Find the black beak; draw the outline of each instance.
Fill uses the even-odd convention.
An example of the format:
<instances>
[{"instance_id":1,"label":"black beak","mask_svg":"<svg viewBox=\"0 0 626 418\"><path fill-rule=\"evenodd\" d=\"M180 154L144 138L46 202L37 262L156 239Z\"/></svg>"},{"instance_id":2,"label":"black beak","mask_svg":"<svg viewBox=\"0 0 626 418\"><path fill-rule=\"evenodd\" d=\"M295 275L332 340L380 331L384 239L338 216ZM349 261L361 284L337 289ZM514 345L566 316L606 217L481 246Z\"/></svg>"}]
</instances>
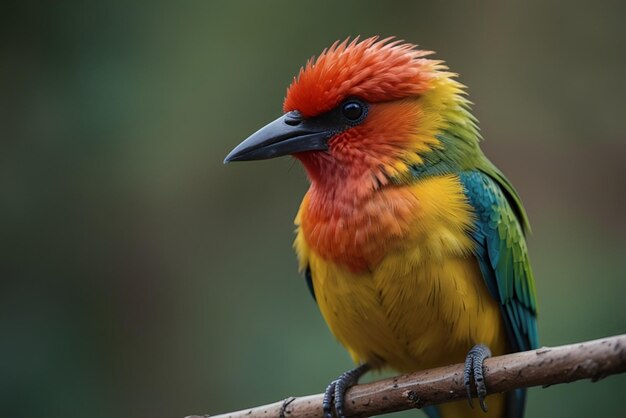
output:
<instances>
[{"instance_id":1,"label":"black beak","mask_svg":"<svg viewBox=\"0 0 626 418\"><path fill-rule=\"evenodd\" d=\"M241 143L229 153L223 162L257 160L273 158L305 151L328 150L327 141L336 131L336 127L325 118L318 118L304 119L297 110L285 114L257 131Z\"/></svg>"}]
</instances>

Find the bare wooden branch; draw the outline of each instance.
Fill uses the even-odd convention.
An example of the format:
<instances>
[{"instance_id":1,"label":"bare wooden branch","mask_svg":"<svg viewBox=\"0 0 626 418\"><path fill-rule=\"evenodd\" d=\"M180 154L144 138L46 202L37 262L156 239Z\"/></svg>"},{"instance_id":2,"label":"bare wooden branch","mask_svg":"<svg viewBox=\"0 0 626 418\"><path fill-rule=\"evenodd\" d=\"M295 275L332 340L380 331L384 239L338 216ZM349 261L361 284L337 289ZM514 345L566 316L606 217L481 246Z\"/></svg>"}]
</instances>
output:
<instances>
[{"instance_id":1,"label":"bare wooden branch","mask_svg":"<svg viewBox=\"0 0 626 418\"><path fill-rule=\"evenodd\" d=\"M610 375L626 372L626 334L582 343L554 347L545 347L532 351L510 354L485 360L485 381L490 394L508 391L518 388L538 386L545 386L585 379L596 381ZM463 363L424 371L352 387L346 394L346 413L351 417L364 417L443 403L466 398L466 392L463 383ZM322 418L322 394L301 397L292 397L275 403L244 410L213 416L215 418ZM202 418L208 415L186 417L189 418Z\"/></svg>"}]
</instances>

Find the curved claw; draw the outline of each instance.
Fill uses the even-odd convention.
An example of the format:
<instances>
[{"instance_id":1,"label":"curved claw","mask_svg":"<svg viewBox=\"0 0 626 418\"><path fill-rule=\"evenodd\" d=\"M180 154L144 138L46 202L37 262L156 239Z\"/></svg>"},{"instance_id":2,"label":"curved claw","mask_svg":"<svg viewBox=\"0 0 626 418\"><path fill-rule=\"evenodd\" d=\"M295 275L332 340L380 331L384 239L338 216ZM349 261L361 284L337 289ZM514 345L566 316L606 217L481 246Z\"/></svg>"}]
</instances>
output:
<instances>
[{"instance_id":1,"label":"curved claw","mask_svg":"<svg viewBox=\"0 0 626 418\"><path fill-rule=\"evenodd\" d=\"M337 379L332 381L328 386L325 391L323 399L323 406L324 418L333 418L332 410L334 405L335 412L338 418L345 418L345 392L351 387L357 384L360 377L367 372L371 367L367 364L363 364L358 367L341 374Z\"/></svg>"},{"instance_id":2,"label":"curved claw","mask_svg":"<svg viewBox=\"0 0 626 418\"><path fill-rule=\"evenodd\" d=\"M324 418L332 418L332 408L335 397L336 380L333 380L327 387L324 394L323 401L323 406Z\"/></svg>"},{"instance_id":3,"label":"curved claw","mask_svg":"<svg viewBox=\"0 0 626 418\"><path fill-rule=\"evenodd\" d=\"M285 418L286 416L286 410L290 403L291 403L297 398L293 397L289 397L284 400L279 411L279 418Z\"/></svg>"},{"instance_id":4,"label":"curved claw","mask_svg":"<svg viewBox=\"0 0 626 418\"><path fill-rule=\"evenodd\" d=\"M464 370L464 382L467 392L469 405L473 408L473 405L471 391L471 385L472 375L476 388L477 394L481 409L485 412L489 411L485 402L485 397L487 393L487 389L484 380L484 359L491 357L491 351L486 345L478 344L469 351L466 358Z\"/></svg>"},{"instance_id":5,"label":"curved claw","mask_svg":"<svg viewBox=\"0 0 626 418\"><path fill-rule=\"evenodd\" d=\"M465 361L464 370L464 385L466 389L468 402L470 407L473 408L473 399L471 391L471 386L470 382L472 374L472 369L473 357L468 354Z\"/></svg>"}]
</instances>

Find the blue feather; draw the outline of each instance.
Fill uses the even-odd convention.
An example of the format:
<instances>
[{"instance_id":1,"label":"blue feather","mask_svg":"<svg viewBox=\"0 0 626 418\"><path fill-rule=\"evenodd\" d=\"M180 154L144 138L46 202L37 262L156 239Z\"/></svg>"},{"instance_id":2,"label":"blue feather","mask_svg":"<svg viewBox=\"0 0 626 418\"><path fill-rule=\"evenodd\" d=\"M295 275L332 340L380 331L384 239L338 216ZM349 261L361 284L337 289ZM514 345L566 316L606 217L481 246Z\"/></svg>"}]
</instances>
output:
<instances>
[{"instance_id":1,"label":"blue feather","mask_svg":"<svg viewBox=\"0 0 626 418\"><path fill-rule=\"evenodd\" d=\"M516 352L536 348L536 325L532 325L536 320L535 295L530 291L535 288L530 284L533 279L528 260L522 228L503 191L496 181L481 171L468 171L460 174L460 178L465 190L466 195L475 212L477 218L472 233L472 237L476 244L475 254L487 286L493 297L500 302L506 324L515 337L511 343Z\"/></svg>"},{"instance_id":2,"label":"blue feather","mask_svg":"<svg viewBox=\"0 0 626 418\"><path fill-rule=\"evenodd\" d=\"M511 198L512 186L499 183L505 181L503 176L494 179L482 171L466 171L459 175L469 202L473 208L476 216L475 224L471 234L475 244L475 255L479 263L480 269L490 294L499 302L512 351L524 351L538 347L538 338L536 322L536 297L534 293L533 277L528 258L524 236L523 227L527 222L520 207L510 207L511 202L519 202L517 195ZM526 390L516 390L507 394L507 417L523 417Z\"/></svg>"},{"instance_id":3,"label":"blue feather","mask_svg":"<svg viewBox=\"0 0 626 418\"><path fill-rule=\"evenodd\" d=\"M424 411L428 418L441 418L441 416L437 407L437 406L432 405L434 406L427 406L422 408L423 412Z\"/></svg>"}]
</instances>

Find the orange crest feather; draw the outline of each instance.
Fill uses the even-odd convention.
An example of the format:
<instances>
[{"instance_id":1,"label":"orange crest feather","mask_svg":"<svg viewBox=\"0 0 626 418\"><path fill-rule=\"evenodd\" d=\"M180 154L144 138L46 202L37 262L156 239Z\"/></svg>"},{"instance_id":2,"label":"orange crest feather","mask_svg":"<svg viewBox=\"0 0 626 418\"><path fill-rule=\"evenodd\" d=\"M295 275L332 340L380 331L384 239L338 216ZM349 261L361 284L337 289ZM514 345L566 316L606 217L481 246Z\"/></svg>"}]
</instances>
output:
<instances>
[{"instance_id":1,"label":"orange crest feather","mask_svg":"<svg viewBox=\"0 0 626 418\"><path fill-rule=\"evenodd\" d=\"M316 116L332 109L347 97L355 96L372 103L393 100L420 94L428 89L429 82L435 75L435 67L441 62L423 58L433 52L420 50L414 45L390 38L380 40L376 37L368 38L360 42L358 37L351 41L347 39L340 43L336 42L329 48L324 50L317 58L311 58L301 70L288 89L283 108L285 112L298 110L306 117Z\"/></svg>"}]
</instances>

